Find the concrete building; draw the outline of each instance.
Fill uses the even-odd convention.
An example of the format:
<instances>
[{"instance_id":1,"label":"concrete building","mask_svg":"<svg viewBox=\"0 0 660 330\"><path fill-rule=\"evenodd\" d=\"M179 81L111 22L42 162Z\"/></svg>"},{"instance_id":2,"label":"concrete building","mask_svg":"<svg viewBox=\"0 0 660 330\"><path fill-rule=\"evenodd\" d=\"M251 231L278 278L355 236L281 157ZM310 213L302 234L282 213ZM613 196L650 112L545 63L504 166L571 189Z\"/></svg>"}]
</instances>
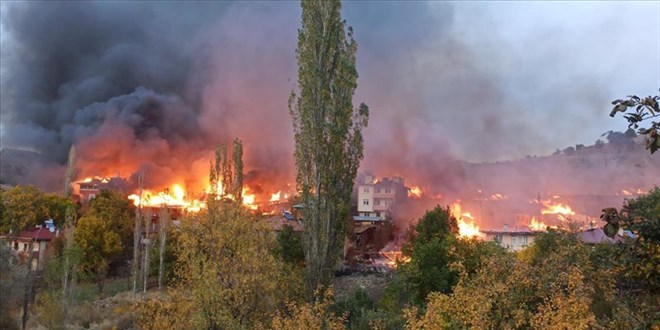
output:
<instances>
[{"instance_id":1,"label":"concrete building","mask_svg":"<svg viewBox=\"0 0 660 330\"><path fill-rule=\"evenodd\" d=\"M502 230L484 230L480 232L484 235L484 239L490 241L494 241L506 249L513 251L518 251L523 249L532 244L533 244L535 237L540 231L533 231L527 228L521 228L515 227L511 230L506 224Z\"/></svg>"},{"instance_id":2,"label":"concrete building","mask_svg":"<svg viewBox=\"0 0 660 330\"><path fill-rule=\"evenodd\" d=\"M378 219L377 221L389 219L391 207L396 204L406 200L408 195L408 188L405 187L403 178L399 177L388 178L384 178L376 182L373 176L366 175L363 180L358 186L358 200L357 198L358 217L364 219L365 217Z\"/></svg>"}]
</instances>

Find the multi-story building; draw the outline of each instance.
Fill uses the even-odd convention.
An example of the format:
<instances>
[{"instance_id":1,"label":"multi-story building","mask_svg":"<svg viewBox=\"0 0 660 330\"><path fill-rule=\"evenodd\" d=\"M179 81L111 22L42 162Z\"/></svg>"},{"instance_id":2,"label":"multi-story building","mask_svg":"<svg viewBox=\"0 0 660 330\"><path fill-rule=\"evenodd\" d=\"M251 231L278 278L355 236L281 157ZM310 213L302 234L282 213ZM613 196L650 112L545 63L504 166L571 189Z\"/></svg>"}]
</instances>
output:
<instances>
[{"instance_id":1,"label":"multi-story building","mask_svg":"<svg viewBox=\"0 0 660 330\"><path fill-rule=\"evenodd\" d=\"M128 192L130 186L129 182L125 179L118 176L111 178L93 178L89 180L81 182L78 182L80 199L82 203L87 203L100 194L101 190L107 189L110 190L115 190L123 192Z\"/></svg>"},{"instance_id":2,"label":"multi-story building","mask_svg":"<svg viewBox=\"0 0 660 330\"><path fill-rule=\"evenodd\" d=\"M408 188L405 187L403 178L399 177L389 178L384 178L376 182L373 176L366 175L363 180L358 186L358 197L357 201L358 211L358 215L354 220L367 219L365 221L378 221L388 219L390 215L392 206L407 199L408 192Z\"/></svg>"}]
</instances>

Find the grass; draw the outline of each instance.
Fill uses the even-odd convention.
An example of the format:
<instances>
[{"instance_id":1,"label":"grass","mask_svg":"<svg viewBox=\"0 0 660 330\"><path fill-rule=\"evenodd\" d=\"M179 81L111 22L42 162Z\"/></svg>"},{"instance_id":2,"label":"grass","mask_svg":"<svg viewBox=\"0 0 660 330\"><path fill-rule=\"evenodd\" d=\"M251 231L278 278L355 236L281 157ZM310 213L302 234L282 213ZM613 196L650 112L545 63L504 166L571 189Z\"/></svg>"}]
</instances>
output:
<instances>
[{"instance_id":1,"label":"grass","mask_svg":"<svg viewBox=\"0 0 660 330\"><path fill-rule=\"evenodd\" d=\"M78 284L75 290L75 301L78 303L82 303L97 300L99 299L98 286L92 282L83 282ZM103 291L103 297L111 297L121 292L130 291L132 288L129 278L124 277L122 278L111 278L106 280Z\"/></svg>"}]
</instances>

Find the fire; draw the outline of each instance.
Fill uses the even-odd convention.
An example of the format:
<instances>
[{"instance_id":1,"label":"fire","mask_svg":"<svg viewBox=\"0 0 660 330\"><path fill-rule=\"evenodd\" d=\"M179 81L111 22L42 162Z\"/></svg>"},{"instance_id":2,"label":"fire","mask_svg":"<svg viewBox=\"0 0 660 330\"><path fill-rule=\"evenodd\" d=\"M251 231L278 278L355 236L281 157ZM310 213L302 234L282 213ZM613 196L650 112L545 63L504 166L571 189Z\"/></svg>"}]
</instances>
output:
<instances>
[{"instance_id":1,"label":"fire","mask_svg":"<svg viewBox=\"0 0 660 330\"><path fill-rule=\"evenodd\" d=\"M645 193L644 192L642 189L639 188L635 190L629 190L623 189L621 193L625 196L641 195Z\"/></svg>"},{"instance_id":2,"label":"fire","mask_svg":"<svg viewBox=\"0 0 660 330\"><path fill-rule=\"evenodd\" d=\"M184 188L178 184L174 184L168 189L159 192L155 192L148 190L144 190L142 193L142 197L136 194L129 195L127 199L131 199L136 206L159 207L163 206L178 207L190 212L197 212L206 207L205 203L196 199L190 200L186 200L186 194Z\"/></svg>"},{"instance_id":3,"label":"fire","mask_svg":"<svg viewBox=\"0 0 660 330\"><path fill-rule=\"evenodd\" d=\"M150 190L144 190L141 196L137 194L133 194L127 197L137 206L156 207L160 207L164 206L181 208L189 212L198 212L207 207L206 202L193 198L189 198L183 186L179 184L174 184L169 188L159 192L155 192ZM242 204L252 210L257 210L258 206L256 203L256 195L250 193L249 188L244 187L242 192L243 198ZM222 193L222 184L218 183L217 191ZM205 191L208 195L211 191L210 185ZM235 197L231 195L227 195L226 197L233 200Z\"/></svg>"},{"instance_id":4,"label":"fire","mask_svg":"<svg viewBox=\"0 0 660 330\"><path fill-rule=\"evenodd\" d=\"M278 192L271 195L270 202L279 202L281 198L281 191L278 191Z\"/></svg>"},{"instance_id":5,"label":"fire","mask_svg":"<svg viewBox=\"0 0 660 330\"><path fill-rule=\"evenodd\" d=\"M255 194L251 194L249 193L249 189L246 187L244 187L242 193L243 197L242 204L252 210L257 210L259 206L255 203L256 199L256 195Z\"/></svg>"},{"instance_id":6,"label":"fire","mask_svg":"<svg viewBox=\"0 0 660 330\"><path fill-rule=\"evenodd\" d=\"M412 186L408 191L408 197L411 198L418 198L422 197L422 192L421 188L417 186Z\"/></svg>"},{"instance_id":7,"label":"fire","mask_svg":"<svg viewBox=\"0 0 660 330\"><path fill-rule=\"evenodd\" d=\"M547 229L548 227L553 228L557 228L554 226L549 226L542 222L537 220L536 217L532 217L529 225L529 229L533 231L547 231Z\"/></svg>"},{"instance_id":8,"label":"fire","mask_svg":"<svg viewBox=\"0 0 660 330\"><path fill-rule=\"evenodd\" d=\"M459 201L456 202L451 205L451 212L457 219L459 230L459 235L462 237L478 237L482 236L478 226L475 224L474 217L468 212L462 212L462 208Z\"/></svg>"},{"instance_id":9,"label":"fire","mask_svg":"<svg viewBox=\"0 0 660 330\"><path fill-rule=\"evenodd\" d=\"M564 217L571 216L575 215L575 212L567 205L563 203L559 202L560 203L555 203L550 200L541 201L544 207L541 211L541 214L556 214L560 215Z\"/></svg>"},{"instance_id":10,"label":"fire","mask_svg":"<svg viewBox=\"0 0 660 330\"><path fill-rule=\"evenodd\" d=\"M489 197L489 200L505 200L509 198L505 195L503 195L501 194L497 193L492 195Z\"/></svg>"}]
</instances>

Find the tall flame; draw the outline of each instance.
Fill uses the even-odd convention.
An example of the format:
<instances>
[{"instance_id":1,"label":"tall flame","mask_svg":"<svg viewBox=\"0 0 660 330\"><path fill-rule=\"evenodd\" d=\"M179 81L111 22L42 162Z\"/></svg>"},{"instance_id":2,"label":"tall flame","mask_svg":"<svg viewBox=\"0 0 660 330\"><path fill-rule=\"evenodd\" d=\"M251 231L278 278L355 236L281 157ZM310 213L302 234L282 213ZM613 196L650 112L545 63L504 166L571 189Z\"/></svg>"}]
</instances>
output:
<instances>
[{"instance_id":1,"label":"tall flame","mask_svg":"<svg viewBox=\"0 0 660 330\"><path fill-rule=\"evenodd\" d=\"M459 200L451 205L451 211L454 217L456 217L459 229L459 235L462 237L481 237L482 235L478 227L475 223L474 218L469 212L462 212L462 208Z\"/></svg>"},{"instance_id":2,"label":"tall flame","mask_svg":"<svg viewBox=\"0 0 660 330\"><path fill-rule=\"evenodd\" d=\"M544 207L541 211L541 214L555 214L560 215L565 217L571 215L571 216L576 214L569 206L565 204L560 202L556 203L550 200L541 201Z\"/></svg>"}]
</instances>

